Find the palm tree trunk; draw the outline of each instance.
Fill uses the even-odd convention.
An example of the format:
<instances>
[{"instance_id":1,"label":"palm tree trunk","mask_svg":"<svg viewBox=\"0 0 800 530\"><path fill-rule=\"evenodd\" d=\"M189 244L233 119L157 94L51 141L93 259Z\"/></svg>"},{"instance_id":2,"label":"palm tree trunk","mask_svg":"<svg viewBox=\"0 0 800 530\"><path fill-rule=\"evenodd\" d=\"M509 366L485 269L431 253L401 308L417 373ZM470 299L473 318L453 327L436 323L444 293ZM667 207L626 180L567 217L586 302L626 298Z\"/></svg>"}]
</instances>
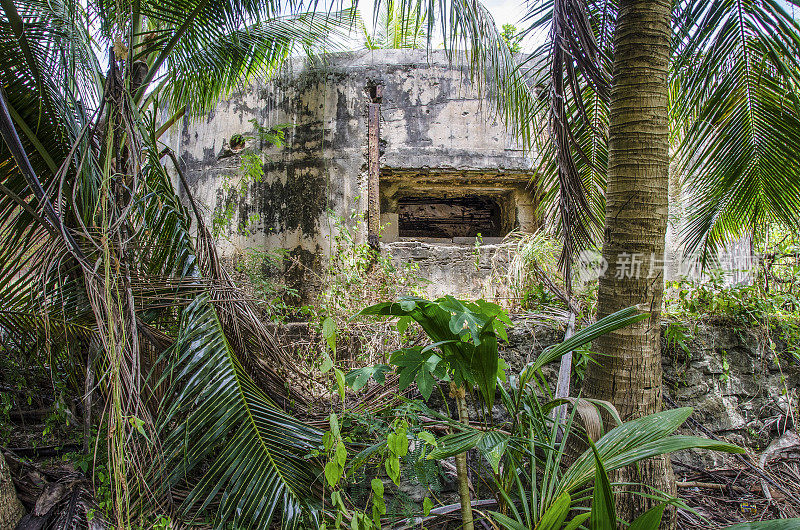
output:
<instances>
[{"instance_id":1,"label":"palm tree trunk","mask_svg":"<svg viewBox=\"0 0 800 530\"><path fill-rule=\"evenodd\" d=\"M585 396L612 401L625 421L656 412L661 408L662 378L660 337L660 316L664 283L663 262L667 218L668 170L668 102L667 79L670 45L670 25L671 3L667 0L621 0L615 32L615 47L610 108L609 163L606 196L607 201L603 253L609 267L599 282L598 301L598 319L629 306L636 305L650 314L650 318L603 336L595 342L599 364L590 364L585 383ZM642 463L638 470L623 469L615 480L642 482L666 492L675 492L670 462L665 458ZM620 495L619 516L628 521L648 507L648 499L633 495ZM665 517L667 526L674 525L674 517Z\"/></svg>"},{"instance_id":2,"label":"palm tree trunk","mask_svg":"<svg viewBox=\"0 0 800 530\"><path fill-rule=\"evenodd\" d=\"M11 530L16 528L18 522L25 514L25 510L17 497L15 488L10 475L9 469L1 451L0 453L0 530Z\"/></svg>"}]
</instances>

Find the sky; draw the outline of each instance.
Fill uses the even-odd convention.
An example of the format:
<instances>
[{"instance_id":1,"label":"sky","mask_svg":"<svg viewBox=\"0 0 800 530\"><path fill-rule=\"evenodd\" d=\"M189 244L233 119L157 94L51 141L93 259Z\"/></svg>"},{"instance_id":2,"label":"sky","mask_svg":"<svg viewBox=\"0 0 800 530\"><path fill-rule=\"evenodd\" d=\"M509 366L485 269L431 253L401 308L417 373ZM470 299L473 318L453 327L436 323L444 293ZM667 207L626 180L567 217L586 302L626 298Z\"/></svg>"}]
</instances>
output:
<instances>
[{"instance_id":1,"label":"sky","mask_svg":"<svg viewBox=\"0 0 800 530\"><path fill-rule=\"evenodd\" d=\"M523 3L518 0L486 0L482 2L492 14L492 15L499 27L505 24L513 24L519 26L519 18L523 13L521 9Z\"/></svg>"}]
</instances>

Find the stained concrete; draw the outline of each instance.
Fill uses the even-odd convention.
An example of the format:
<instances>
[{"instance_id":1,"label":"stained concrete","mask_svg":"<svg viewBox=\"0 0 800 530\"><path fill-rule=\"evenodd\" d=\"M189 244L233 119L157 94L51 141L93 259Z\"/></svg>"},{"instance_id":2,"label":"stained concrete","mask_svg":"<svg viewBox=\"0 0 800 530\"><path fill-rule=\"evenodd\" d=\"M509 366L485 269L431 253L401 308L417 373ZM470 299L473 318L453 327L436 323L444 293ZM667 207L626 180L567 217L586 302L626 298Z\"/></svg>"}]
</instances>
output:
<instances>
[{"instance_id":1,"label":"stained concrete","mask_svg":"<svg viewBox=\"0 0 800 530\"><path fill-rule=\"evenodd\" d=\"M395 219L391 203L399 193L443 194L484 193L504 196L506 228L532 229L536 224L531 180L534 174L531 157L526 156L461 68L451 64L444 52L377 50L326 55L323 59L297 59L269 82L257 82L221 101L213 112L196 121L185 120L180 134L168 139L181 157L191 193L205 207L207 223L231 206L234 214L218 245L222 256L231 256L247 248L287 248L313 267L328 253L337 230L334 218L344 219L359 241L366 241L366 223L357 223L367 211L367 107L370 101L369 87L379 84L385 86L380 112L381 187L384 221ZM244 151L233 153L229 146L233 135L254 136L255 127L251 120L265 128L287 124L285 144L277 147L253 138L247 139ZM243 155L251 151L262 156L264 178L241 186ZM389 239L397 239L396 226L383 230ZM230 188L244 188L242 195Z\"/></svg>"}]
</instances>

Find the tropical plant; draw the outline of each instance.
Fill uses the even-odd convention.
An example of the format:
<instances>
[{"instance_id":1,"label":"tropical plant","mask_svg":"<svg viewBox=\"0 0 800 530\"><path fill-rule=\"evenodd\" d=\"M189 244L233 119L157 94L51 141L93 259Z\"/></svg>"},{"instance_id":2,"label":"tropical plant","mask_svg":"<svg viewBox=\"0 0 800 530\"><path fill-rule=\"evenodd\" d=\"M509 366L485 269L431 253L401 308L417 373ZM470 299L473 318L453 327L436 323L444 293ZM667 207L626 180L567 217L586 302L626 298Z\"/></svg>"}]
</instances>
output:
<instances>
[{"instance_id":1,"label":"tropical plant","mask_svg":"<svg viewBox=\"0 0 800 530\"><path fill-rule=\"evenodd\" d=\"M122 529L157 504L164 509L176 504L183 513L193 507L218 507L217 519L247 526L267 525L278 512L288 525L314 510L313 467L298 460L317 441L317 432L288 417L275 403L303 405L303 397L285 389L291 369L252 305L241 298L219 264L211 238L190 196L190 210L179 201L168 170L183 179L176 156L158 139L184 115L207 111L219 97L244 81L273 71L299 44L310 47L349 22L350 12L314 13L315 6L291 1L235 2L216 0L105 2L4 0L0 29L0 56L3 90L0 96L0 129L7 148L0 153L0 317L4 354L57 351L66 366L80 375L88 355L106 404L105 418L115 524ZM187 496L175 495L191 475L198 478ZM194 398L204 398L201 416L188 407ZM196 231L189 228L196 216Z\"/></svg>"},{"instance_id":2,"label":"tropical plant","mask_svg":"<svg viewBox=\"0 0 800 530\"><path fill-rule=\"evenodd\" d=\"M501 36L507 45L511 54L514 55L518 54L521 50L521 42L523 36L519 34L518 28L512 24L504 24L502 27L502 31Z\"/></svg>"},{"instance_id":3,"label":"tropical plant","mask_svg":"<svg viewBox=\"0 0 800 530\"><path fill-rule=\"evenodd\" d=\"M609 266L609 272L599 278L597 314L603 316L634 304L646 306L649 318L631 327L601 336L593 346L599 354L608 356L607 360L602 358L588 367L582 388L587 397L611 401L625 420L650 415L660 410L662 393L660 317L664 284L659 265L663 263L667 217L668 163L668 83L671 3L665 0L660 2L633 2L622 4L617 14L609 111L608 173L606 187L606 215L603 243L603 257ZM634 482L639 478L645 485L674 495L676 491L670 460L663 456L640 463L637 469L624 467L615 474L615 481ZM628 495L619 506L623 520L630 520L647 511L654 501L642 495ZM670 519L674 520L674 512L669 511Z\"/></svg>"},{"instance_id":4,"label":"tropical plant","mask_svg":"<svg viewBox=\"0 0 800 530\"><path fill-rule=\"evenodd\" d=\"M615 524L614 508L608 508L609 493L603 487L601 496L590 484L594 478L596 487L603 484L597 476L652 457L687 448L699 448L735 452L744 451L733 445L691 436L672 436L692 411L688 408L669 410L623 423L611 403L581 398L554 399L542 370L544 366L609 332L634 324L647 316L630 307L582 329L566 341L548 348L518 374L508 376L508 385L497 385L507 422L477 429L462 421L456 421L428 408L423 409L424 415L437 418L457 432L436 439L436 447L427 458L444 459L475 448L490 466L500 511L491 513L496 522L509 529L533 528L574 528L586 521L590 513L576 516L572 527L566 519L571 510L585 510L585 501L593 497L595 504L606 506L595 518L603 517ZM565 403L573 409L563 423L554 419L551 411ZM573 439L588 441L592 446L575 459ZM599 411L604 411L618 425L603 435L603 418ZM670 497L653 491L662 501L677 502ZM663 511L664 505L655 511Z\"/></svg>"},{"instance_id":5,"label":"tropical plant","mask_svg":"<svg viewBox=\"0 0 800 530\"><path fill-rule=\"evenodd\" d=\"M796 230L799 225L800 139L796 134L800 103L797 87L800 26L779 2L663 2L557 0L532 3L527 10L528 31L549 28L551 38L520 65L494 28L487 29L487 16L480 3L438 2L446 47L465 42L472 73L484 82L502 114L525 145L532 146L541 138L544 193L564 240L561 265L568 272L575 254L598 243L602 234L603 253L610 272L600 280L597 312L600 317L636 303L650 308L650 321L600 339L596 350L610 357L589 367L585 384L587 395L612 400L625 419L658 411L661 391L659 323L663 285L660 274L664 261L670 140L678 144L676 169L691 172L685 183L697 191L697 199L687 204L689 246L707 254L731 237L760 228L766 219L777 219ZM669 465L662 459L659 464L647 463L645 474L653 484L669 488ZM435 6L430 0L426 14L431 25ZM548 124L547 134L535 134L538 124Z\"/></svg>"},{"instance_id":6,"label":"tropical plant","mask_svg":"<svg viewBox=\"0 0 800 530\"><path fill-rule=\"evenodd\" d=\"M426 39L426 33L427 25L424 17L421 17L418 8L409 6L401 2L397 3L393 0L387 0L383 2L376 2L374 16L376 16L373 33L369 32L366 25L362 22L362 30L364 35L366 49L389 49L422 48Z\"/></svg>"},{"instance_id":7,"label":"tropical plant","mask_svg":"<svg viewBox=\"0 0 800 530\"><path fill-rule=\"evenodd\" d=\"M580 330L568 340L547 349L517 374L509 374L506 383L496 385L504 411L501 423L478 426L445 415L419 401L408 401L406 406L419 412L413 416L428 418L427 426L448 427L453 433L435 439L426 431L421 431L413 438L426 441L427 459L439 460L460 455L474 448L492 471L493 488L499 509L488 513L498 526L509 530L532 529L573 529L585 524L592 528L617 528L616 493L627 485L609 482L607 473L661 455L690 448L742 453L743 449L731 444L697 437L674 434L692 412L690 408L672 409L623 423L611 403L584 398L553 399L542 367L609 332L648 318L634 308L629 308ZM444 362L445 354L434 344L414 348L412 353L395 352L392 363L402 378L401 388L416 381L419 390L428 388L423 378L427 370L435 370ZM437 314L437 301L451 309L453 302L443 299L433 302L415 299L407 302L404 310L399 302L381 304L364 312L399 316L398 326L407 326L411 312L427 309L428 317ZM646 495L657 500L655 506L631 522L633 528L650 530L657 528L667 505L684 506L681 501L652 488ZM347 375L348 384L358 391L372 377L382 385L391 366L379 365L352 371ZM353 469L383 448L398 442L396 429L391 429L388 438L368 447L354 457ZM563 404L572 409L563 422L555 419L552 411ZM450 322L459 322L451 310L440 317L448 334ZM602 411L606 411L616 426L611 429L604 429ZM574 453L581 443L589 444L583 454ZM404 449L408 447L405 428L401 434ZM430 358L436 367L424 366ZM411 362L404 364L406 354Z\"/></svg>"},{"instance_id":8,"label":"tropical plant","mask_svg":"<svg viewBox=\"0 0 800 530\"><path fill-rule=\"evenodd\" d=\"M507 513L491 512L495 521L508 530L535 529L558 530L562 528L574 528L587 523L590 528L616 528L618 523L613 490L606 472L643 461L647 458L689 448L699 448L730 452L743 452L741 448L707 439L672 435L691 413L690 407L665 411L624 423L611 430L594 443L588 438L589 448L565 469L560 466L569 435L577 431L573 423L575 413L567 420L566 437L559 443L554 443L555 428L552 436L542 439L532 438L525 449L525 443L518 444L521 458L516 463L521 466L510 494L500 490L506 501ZM658 528L666 505L681 502L654 490L651 495L659 502L631 523L631 527L650 530ZM592 500L589 511L585 506L585 500ZM574 511L578 512L570 521L566 518Z\"/></svg>"},{"instance_id":9,"label":"tropical plant","mask_svg":"<svg viewBox=\"0 0 800 530\"><path fill-rule=\"evenodd\" d=\"M551 424L536 396L530 393L529 383L541 384L544 380L541 371L542 366L611 331L637 322L646 317L632 308L614 314L582 330L563 343L548 349L519 376L519 383L511 381L512 396L496 382L498 377L505 379L505 363L500 361L497 348L497 337L507 340L505 326L511 322L498 306L484 301L466 302L448 296L432 301L416 298L402 298L396 302L386 302L365 308L358 315L399 316L398 327L405 328L413 320L421 326L431 340L432 344L408 347L395 351L388 362L398 368L400 390L414 382L425 400L431 396L436 379L449 382L451 396L455 398L459 421L452 424L462 433L441 439L439 447L428 458L455 456L462 510L462 524L468 528L473 522L466 465L466 450L479 445L499 478L499 464L509 442L508 436L491 431L470 430L465 395L471 386L477 386L487 410L491 411L498 388L509 416L514 418L511 433L523 429L522 439L528 434L539 439L545 439ZM363 386L371 376L383 380L387 365L354 370L347 376L355 388ZM521 424L517 420L526 413L531 416L529 423ZM510 477L498 480L502 488L508 488ZM515 468L505 467L505 474ZM431 410L431 415L443 417Z\"/></svg>"},{"instance_id":10,"label":"tropical plant","mask_svg":"<svg viewBox=\"0 0 800 530\"><path fill-rule=\"evenodd\" d=\"M402 348L392 353L389 362L398 367L400 389L406 389L413 381L426 401L433 391L436 379L450 382L450 394L455 398L459 422L469 424L466 402L466 390L476 385L490 410L494 401L498 372L504 364L500 362L497 345L498 337L507 340L505 327L512 323L498 305L481 300L473 302L460 301L449 295L433 301L412 297L402 297L396 302L383 302L363 309L357 315L387 316L400 317L397 329L404 329L412 321L418 323L433 342L427 345ZM455 456L463 528L470 530L474 528L467 471L466 453L458 452ZM363 372L368 378L376 373L374 368ZM358 380L360 372L350 377Z\"/></svg>"},{"instance_id":11,"label":"tropical plant","mask_svg":"<svg viewBox=\"0 0 800 530\"><path fill-rule=\"evenodd\" d=\"M688 221L684 236L689 251L699 250L703 258L710 258L727 241L764 228L766 221L778 221L797 228L800 216L786 212L790 206L796 212L800 170L794 155L800 144L792 132L799 116L797 81L800 26L788 9L794 10L795 2L754 3L719 0L709 3L684 2L672 4L668 77L670 142L674 147L674 167L684 188L692 191L684 212ZM610 79L616 49L613 41L620 4L610 0L563 2L557 0L534 3L527 12L528 31L550 30L551 38L535 51L526 72L533 77L537 87L548 87L536 108L539 123L549 123L553 133L541 152L545 193L554 219L561 221L568 250L578 251L598 241L604 217L604 196L608 166ZM584 197L563 198L562 188ZM573 204L579 211L563 211ZM774 129L775 135L759 132ZM771 142L782 143L771 150Z\"/></svg>"},{"instance_id":12,"label":"tropical plant","mask_svg":"<svg viewBox=\"0 0 800 530\"><path fill-rule=\"evenodd\" d=\"M505 530L573 530L585 525L593 529L613 529L626 522L620 521L616 514L615 493L611 484L598 445L589 441L590 449L580 457L586 462L590 453L594 460L594 481L592 491L585 496L592 498L589 510L585 507L586 497L574 500L568 491L562 491L544 512L537 512L536 495L524 496L518 500L520 508L512 504L511 516L496 512L490 512L496 522ZM681 505L680 500L663 498L663 500L633 520L627 527L633 530L656 530L660 527L666 507L671 504ZM725 530L784 530L800 524L800 519L786 519L774 521L761 521L730 526ZM692 442L685 440L679 440L680 436L672 436L658 439L655 435L653 441L642 446L660 446L660 450L674 451L678 448L690 446ZM656 415L624 424L630 426L639 422L638 429L653 430L653 423L645 424L641 420L656 420L660 423L667 422L673 425L675 421L684 421L686 416L665 417L663 412ZM612 456L608 450L605 457L616 465L620 458L630 459L619 454ZM738 452L738 448L730 446L714 448L718 450ZM575 511L580 512L568 520L569 515ZM672 412L682 413L686 410L674 409ZM546 467L543 476L550 476ZM641 454L636 454L632 459L638 459ZM635 453L637 448L633 447L630 451ZM619 439L615 444L622 445ZM565 473L571 473L571 467Z\"/></svg>"},{"instance_id":13,"label":"tropical plant","mask_svg":"<svg viewBox=\"0 0 800 530\"><path fill-rule=\"evenodd\" d=\"M313 502L321 494L312 492L322 468L305 457L322 445L322 433L304 424L281 410L250 377L227 340L221 323L208 297L200 295L184 309L179 334L174 344L161 355L171 372L163 373L154 391L163 396L159 405L157 422L165 469L163 487L168 492L202 468L197 481L180 507L183 515L189 515L194 507L202 510L215 501L220 490L225 493L217 511L218 525L230 521L246 521L249 527L267 528L275 513L280 514L283 526L294 527L302 516L313 525L318 523L318 507Z\"/></svg>"}]
</instances>

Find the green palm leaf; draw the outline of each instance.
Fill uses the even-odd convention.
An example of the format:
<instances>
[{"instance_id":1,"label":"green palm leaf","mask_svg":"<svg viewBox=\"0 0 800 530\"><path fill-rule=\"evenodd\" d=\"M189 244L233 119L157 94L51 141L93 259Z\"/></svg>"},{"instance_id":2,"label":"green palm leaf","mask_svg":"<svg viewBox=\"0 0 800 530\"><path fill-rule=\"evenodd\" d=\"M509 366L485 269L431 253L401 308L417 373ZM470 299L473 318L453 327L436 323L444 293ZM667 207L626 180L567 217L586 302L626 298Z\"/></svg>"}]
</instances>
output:
<instances>
[{"instance_id":1,"label":"green palm leaf","mask_svg":"<svg viewBox=\"0 0 800 530\"><path fill-rule=\"evenodd\" d=\"M420 17L417 9L404 3L397 3L393 0L387 0L383 2L376 2L375 11L376 16L374 32L371 36L364 25L363 29L368 49L389 49L422 48L427 37L426 33L427 23L425 17Z\"/></svg>"},{"instance_id":2,"label":"green palm leaf","mask_svg":"<svg viewBox=\"0 0 800 530\"><path fill-rule=\"evenodd\" d=\"M684 235L689 251L698 250L704 262L727 241L752 233L765 222L778 221L795 231L800 225L800 124L800 26L785 9L784 4L776 1L754 2L730 0L717 0L702 6L688 4L680 6L675 13L676 39L672 72L673 94L671 105L674 135L680 142L675 158L685 187L693 191L686 207L688 220Z\"/></svg>"},{"instance_id":3,"label":"green palm leaf","mask_svg":"<svg viewBox=\"0 0 800 530\"><path fill-rule=\"evenodd\" d=\"M335 38L350 27L354 11L348 9L327 14L310 12L277 17L240 27L194 35L181 41L172 51L166 64L165 79L169 81L164 84L158 95L166 100L173 111L190 104L193 114L200 114L211 111L223 95L237 89L241 89L254 80L266 78L278 69L294 50L303 47L310 49L327 38L335 47Z\"/></svg>"},{"instance_id":4,"label":"green palm leaf","mask_svg":"<svg viewBox=\"0 0 800 530\"><path fill-rule=\"evenodd\" d=\"M174 348L163 356L169 363L170 378L161 380L169 388L160 408L164 413L158 418L159 432L163 435L165 487L173 487L188 480L195 484L181 507L184 513L197 508L204 509L219 501L216 513L218 527L228 522L249 527L266 528L279 512L283 527L295 527L301 516L315 517L320 486L318 463L305 457L322 444L322 434L287 415L268 399L244 371L229 346L213 307L205 297L199 297L184 310L180 334ZM210 461L209 468L200 467Z\"/></svg>"},{"instance_id":5,"label":"green palm leaf","mask_svg":"<svg viewBox=\"0 0 800 530\"><path fill-rule=\"evenodd\" d=\"M691 407L663 411L627 422L611 430L595 443L594 449L608 472L651 457L690 448L699 448L736 453L744 452L743 448L730 444L692 436L669 436L679 428L692 412ZM565 472L556 489L557 493L574 491L592 479L595 472L595 455L591 447L579 457Z\"/></svg>"}]
</instances>

